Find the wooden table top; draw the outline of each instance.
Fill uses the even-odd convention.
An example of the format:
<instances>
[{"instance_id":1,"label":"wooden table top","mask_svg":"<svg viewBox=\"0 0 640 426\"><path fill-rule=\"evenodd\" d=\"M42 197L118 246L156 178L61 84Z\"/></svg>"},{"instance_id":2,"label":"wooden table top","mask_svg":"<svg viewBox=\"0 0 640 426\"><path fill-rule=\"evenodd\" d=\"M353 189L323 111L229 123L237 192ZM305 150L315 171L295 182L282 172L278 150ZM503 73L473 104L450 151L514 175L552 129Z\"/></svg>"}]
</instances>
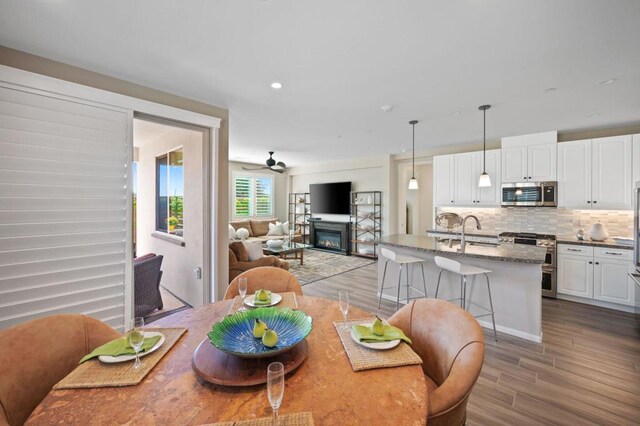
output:
<instances>
[{"instance_id":1,"label":"wooden table top","mask_svg":"<svg viewBox=\"0 0 640 426\"><path fill-rule=\"evenodd\" d=\"M241 420L272 415L267 396L266 385L236 388L199 383L191 366L192 354L213 324L223 318L234 301L228 300L180 312L152 323L156 327L187 327L188 331L138 386L87 389L53 390L32 414L27 423L32 425L57 423L74 424L206 424L220 421ZM299 368L287 376L281 414L311 411L316 424L380 425L385 424L424 425L426 421L427 403L426 382L420 365L353 372L332 322L341 319L337 302L321 298L298 297L299 307L313 318L313 330L307 338L310 354ZM349 318L372 318L370 313L351 307Z\"/></svg>"}]
</instances>

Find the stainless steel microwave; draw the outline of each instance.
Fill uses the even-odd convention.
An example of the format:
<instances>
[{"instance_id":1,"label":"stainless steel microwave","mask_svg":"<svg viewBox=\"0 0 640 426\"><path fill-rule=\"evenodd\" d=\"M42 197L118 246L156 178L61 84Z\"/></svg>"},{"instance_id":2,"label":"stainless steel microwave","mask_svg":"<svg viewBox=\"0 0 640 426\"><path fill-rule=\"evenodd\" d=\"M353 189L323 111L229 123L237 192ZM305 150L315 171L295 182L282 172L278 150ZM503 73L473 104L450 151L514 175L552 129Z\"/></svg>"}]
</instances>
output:
<instances>
[{"instance_id":1,"label":"stainless steel microwave","mask_svg":"<svg viewBox=\"0 0 640 426\"><path fill-rule=\"evenodd\" d=\"M523 182L521 183L508 183L502 184L502 190L501 205L504 206L557 207L557 182Z\"/></svg>"}]
</instances>

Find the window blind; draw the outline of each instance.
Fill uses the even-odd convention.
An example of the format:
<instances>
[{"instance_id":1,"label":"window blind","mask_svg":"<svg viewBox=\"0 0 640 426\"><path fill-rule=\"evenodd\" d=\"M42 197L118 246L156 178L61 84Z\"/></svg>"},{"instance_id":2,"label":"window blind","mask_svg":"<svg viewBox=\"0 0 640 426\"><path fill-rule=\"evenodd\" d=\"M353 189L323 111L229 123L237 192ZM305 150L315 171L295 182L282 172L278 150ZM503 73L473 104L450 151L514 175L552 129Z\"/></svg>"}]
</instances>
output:
<instances>
[{"instance_id":1,"label":"window blind","mask_svg":"<svg viewBox=\"0 0 640 426\"><path fill-rule=\"evenodd\" d=\"M261 217L273 217L273 178L266 176L243 175L236 175L234 179L234 218Z\"/></svg>"},{"instance_id":2,"label":"window blind","mask_svg":"<svg viewBox=\"0 0 640 426\"><path fill-rule=\"evenodd\" d=\"M115 327L124 327L125 253L126 244L127 136L128 117L126 113L56 98L0 87L0 329L43 316L61 313L81 313L95 317Z\"/></svg>"}]
</instances>

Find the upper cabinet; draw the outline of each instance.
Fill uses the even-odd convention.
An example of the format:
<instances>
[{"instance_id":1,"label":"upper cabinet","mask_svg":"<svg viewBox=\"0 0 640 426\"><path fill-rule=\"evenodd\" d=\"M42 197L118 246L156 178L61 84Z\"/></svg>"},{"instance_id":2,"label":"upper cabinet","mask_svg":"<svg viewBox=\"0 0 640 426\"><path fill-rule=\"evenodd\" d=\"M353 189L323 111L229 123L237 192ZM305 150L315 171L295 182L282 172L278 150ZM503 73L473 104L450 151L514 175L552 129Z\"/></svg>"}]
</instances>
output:
<instances>
[{"instance_id":1,"label":"upper cabinet","mask_svg":"<svg viewBox=\"0 0 640 426\"><path fill-rule=\"evenodd\" d=\"M500 164L501 150L486 150L486 165L482 151L434 157L434 201L436 206L499 206L501 181ZM484 169L490 175L492 186L483 188L478 187L479 178Z\"/></svg>"},{"instance_id":2,"label":"upper cabinet","mask_svg":"<svg viewBox=\"0 0 640 426\"><path fill-rule=\"evenodd\" d=\"M507 183L545 181L555 181L557 178L556 167L557 147L557 131L502 138L502 182Z\"/></svg>"},{"instance_id":3,"label":"upper cabinet","mask_svg":"<svg viewBox=\"0 0 640 426\"><path fill-rule=\"evenodd\" d=\"M558 145L558 173L559 207L583 209L632 209L632 139L630 135L562 143Z\"/></svg>"}]
</instances>

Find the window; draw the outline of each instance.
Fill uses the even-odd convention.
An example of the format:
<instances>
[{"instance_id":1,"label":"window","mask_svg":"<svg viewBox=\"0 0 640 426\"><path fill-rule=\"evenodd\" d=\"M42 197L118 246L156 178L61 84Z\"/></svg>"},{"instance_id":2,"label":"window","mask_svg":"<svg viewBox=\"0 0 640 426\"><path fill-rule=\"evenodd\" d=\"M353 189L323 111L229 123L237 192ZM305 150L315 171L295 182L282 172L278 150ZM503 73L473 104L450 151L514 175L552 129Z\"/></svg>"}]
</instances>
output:
<instances>
[{"instance_id":1,"label":"window","mask_svg":"<svg viewBox=\"0 0 640 426\"><path fill-rule=\"evenodd\" d=\"M183 149L181 147L156 158L156 230L162 232L182 237L184 226L183 220L184 214L183 210L184 200L184 182Z\"/></svg>"},{"instance_id":2,"label":"window","mask_svg":"<svg viewBox=\"0 0 640 426\"><path fill-rule=\"evenodd\" d=\"M233 201L234 209L233 214L234 218L269 217L273 217L273 177L264 175L242 173L234 175L234 187Z\"/></svg>"}]
</instances>

